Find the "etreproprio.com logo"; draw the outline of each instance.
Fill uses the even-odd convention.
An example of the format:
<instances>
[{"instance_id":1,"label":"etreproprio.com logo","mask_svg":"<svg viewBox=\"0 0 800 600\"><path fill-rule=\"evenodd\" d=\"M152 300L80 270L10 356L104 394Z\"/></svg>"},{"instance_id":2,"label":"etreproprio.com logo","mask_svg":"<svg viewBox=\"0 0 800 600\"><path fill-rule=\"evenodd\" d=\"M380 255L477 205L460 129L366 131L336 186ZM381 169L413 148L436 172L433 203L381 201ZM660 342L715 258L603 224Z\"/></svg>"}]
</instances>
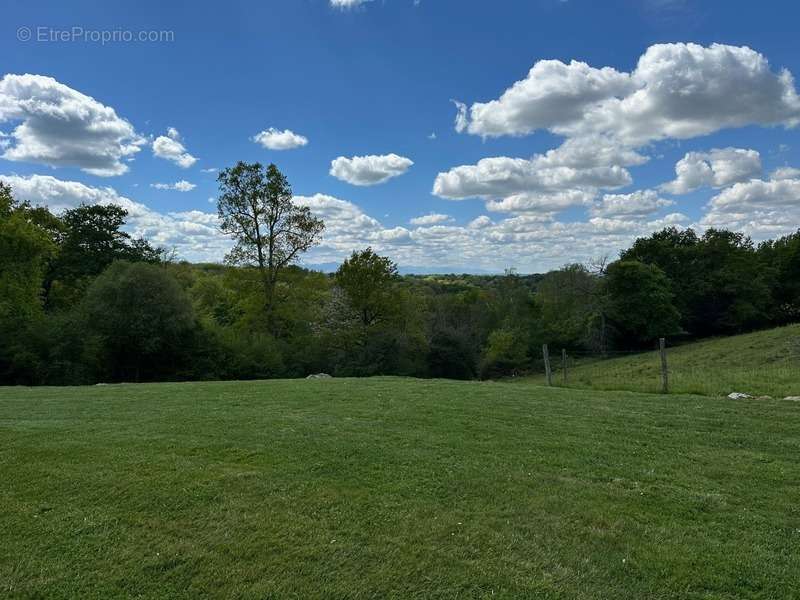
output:
<instances>
[{"instance_id":1,"label":"etreproprio.com logo","mask_svg":"<svg viewBox=\"0 0 800 600\"><path fill-rule=\"evenodd\" d=\"M17 29L17 39L22 42L53 43L96 43L102 45L116 43L167 43L174 42L175 38L174 31L170 30L132 30L120 28L108 29L89 29L79 26L75 26L68 28L58 28L46 26L40 26L32 27L22 26Z\"/></svg>"}]
</instances>

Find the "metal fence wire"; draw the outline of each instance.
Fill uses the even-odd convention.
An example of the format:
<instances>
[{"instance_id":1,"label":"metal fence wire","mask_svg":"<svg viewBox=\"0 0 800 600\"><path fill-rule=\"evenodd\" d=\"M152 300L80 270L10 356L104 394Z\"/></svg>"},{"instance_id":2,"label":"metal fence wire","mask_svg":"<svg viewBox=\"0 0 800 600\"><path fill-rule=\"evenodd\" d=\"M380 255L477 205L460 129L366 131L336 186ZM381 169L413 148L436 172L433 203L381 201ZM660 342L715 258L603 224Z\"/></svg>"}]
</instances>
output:
<instances>
[{"instance_id":1,"label":"metal fence wire","mask_svg":"<svg viewBox=\"0 0 800 600\"><path fill-rule=\"evenodd\" d=\"M679 346L672 348L663 339L658 349L647 351L617 351L599 352L553 349L546 345L541 349L544 372L542 383L553 386L580 389L613 390L658 393L698 394L712 396L726 396L732 393L740 393L755 397L775 397L800 396L800 340L788 345L785 349L754 364L751 358L733 355L708 359Z\"/></svg>"}]
</instances>

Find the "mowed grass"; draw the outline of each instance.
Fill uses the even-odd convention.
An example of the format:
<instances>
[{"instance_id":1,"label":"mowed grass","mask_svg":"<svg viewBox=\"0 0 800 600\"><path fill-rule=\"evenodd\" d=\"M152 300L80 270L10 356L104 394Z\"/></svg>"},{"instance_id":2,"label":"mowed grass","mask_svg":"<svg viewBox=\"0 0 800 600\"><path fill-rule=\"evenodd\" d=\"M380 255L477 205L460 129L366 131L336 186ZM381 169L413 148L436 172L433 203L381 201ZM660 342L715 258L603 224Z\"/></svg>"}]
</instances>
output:
<instances>
[{"instance_id":1,"label":"mowed grass","mask_svg":"<svg viewBox=\"0 0 800 600\"><path fill-rule=\"evenodd\" d=\"M669 384L669 390L674 393L725 396L732 392L741 392L756 396L767 395L775 397L800 396L800 325L793 325L753 333L713 339L667 348ZM553 381L555 385L584 389L637 391L653 393L661 391L661 365L659 352L624 355L601 360L597 358L573 357L568 358L567 383L563 383L561 354L559 350L551 360L554 371ZM544 384L545 377L541 375L530 378L533 383Z\"/></svg>"},{"instance_id":2,"label":"mowed grass","mask_svg":"<svg viewBox=\"0 0 800 600\"><path fill-rule=\"evenodd\" d=\"M497 384L383 379L101 386L86 388L0 388L0 597L7 598L638 598L791 598L800 595L800 403L783 401L737 402L713 398L549 389L523 383Z\"/></svg>"}]
</instances>

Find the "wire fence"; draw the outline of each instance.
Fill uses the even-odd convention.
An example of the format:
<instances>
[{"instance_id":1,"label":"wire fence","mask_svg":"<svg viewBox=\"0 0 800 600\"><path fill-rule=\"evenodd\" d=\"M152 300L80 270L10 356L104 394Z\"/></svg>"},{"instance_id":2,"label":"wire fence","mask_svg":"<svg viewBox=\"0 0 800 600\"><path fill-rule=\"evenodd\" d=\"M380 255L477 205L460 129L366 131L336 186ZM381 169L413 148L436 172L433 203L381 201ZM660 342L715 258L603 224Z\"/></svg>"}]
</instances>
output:
<instances>
[{"instance_id":1,"label":"wire fence","mask_svg":"<svg viewBox=\"0 0 800 600\"><path fill-rule=\"evenodd\" d=\"M733 393L741 393L756 397L775 397L800 396L800 338L786 345L755 357L745 350L706 356L680 346L671 349L665 342L664 348L650 351L611 351L603 353L571 350L554 350L544 346L542 360L545 373L541 378L541 383L567 388L629 391L653 393L672 393L723 396Z\"/></svg>"}]
</instances>

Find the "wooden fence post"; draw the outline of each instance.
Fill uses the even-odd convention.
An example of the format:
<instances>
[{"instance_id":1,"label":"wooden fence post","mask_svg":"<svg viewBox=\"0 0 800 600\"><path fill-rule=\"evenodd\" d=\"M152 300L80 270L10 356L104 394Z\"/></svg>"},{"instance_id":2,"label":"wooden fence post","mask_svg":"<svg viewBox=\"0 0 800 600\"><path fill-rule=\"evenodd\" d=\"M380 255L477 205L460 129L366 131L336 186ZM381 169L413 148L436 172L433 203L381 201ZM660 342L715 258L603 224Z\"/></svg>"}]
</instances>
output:
<instances>
[{"instance_id":1,"label":"wooden fence post","mask_svg":"<svg viewBox=\"0 0 800 600\"><path fill-rule=\"evenodd\" d=\"M667 394L669 389L668 375L667 356L666 349L665 338L660 338L659 343L661 366L662 393Z\"/></svg>"},{"instance_id":2,"label":"wooden fence post","mask_svg":"<svg viewBox=\"0 0 800 600\"><path fill-rule=\"evenodd\" d=\"M550 363L549 352L547 343L543 345L542 349L545 368L546 377L547 385L550 386L552 385L552 373Z\"/></svg>"},{"instance_id":3,"label":"wooden fence post","mask_svg":"<svg viewBox=\"0 0 800 600\"><path fill-rule=\"evenodd\" d=\"M562 380L564 387L567 383L567 354L565 349L562 349Z\"/></svg>"}]
</instances>

